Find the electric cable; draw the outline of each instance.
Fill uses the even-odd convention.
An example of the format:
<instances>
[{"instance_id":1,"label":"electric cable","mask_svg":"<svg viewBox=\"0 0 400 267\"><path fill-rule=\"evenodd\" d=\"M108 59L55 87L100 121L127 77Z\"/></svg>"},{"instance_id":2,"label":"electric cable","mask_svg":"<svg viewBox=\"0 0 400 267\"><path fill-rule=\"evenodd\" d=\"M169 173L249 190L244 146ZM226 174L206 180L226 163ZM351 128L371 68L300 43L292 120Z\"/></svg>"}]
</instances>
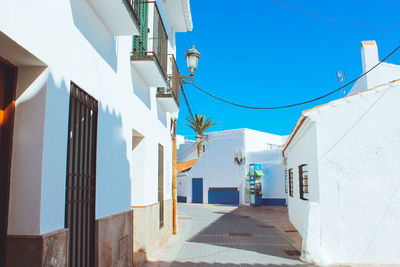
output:
<instances>
[{"instance_id":1,"label":"electric cable","mask_svg":"<svg viewBox=\"0 0 400 267\"><path fill-rule=\"evenodd\" d=\"M367 71L365 72L361 75L340 87L336 89L321 96L305 101L297 103L280 106L266 107L260 107L248 106L240 104L235 103L218 97L213 95L210 93L202 89L193 83L192 84L193 86L202 92L213 98L228 104L243 108L251 109L264 110L268 110L279 109L288 108L296 106L302 105L316 101L326 97L348 86L363 77L371 71L377 67L391 56L398 50L400 49L400 45L399 45L381 61L379 62Z\"/></svg>"},{"instance_id":2,"label":"electric cable","mask_svg":"<svg viewBox=\"0 0 400 267\"><path fill-rule=\"evenodd\" d=\"M279 5L297 12L305 14L313 17L319 20L328 22L341 23L354 25L358 26L375 27L396 27L400 26L400 24L368 24L353 22L344 20L340 20L330 19L322 17L310 12L297 8L291 6L280 2L276 0L272 0L270 1L274 2Z\"/></svg>"},{"instance_id":3,"label":"electric cable","mask_svg":"<svg viewBox=\"0 0 400 267\"><path fill-rule=\"evenodd\" d=\"M188 154L187 151L185 151L185 156L181 156L179 155L180 160L182 160L186 158L192 154L197 148L197 143L193 143L191 148L190 147L186 150L188 150L192 149L191 150Z\"/></svg>"},{"instance_id":4,"label":"electric cable","mask_svg":"<svg viewBox=\"0 0 400 267\"><path fill-rule=\"evenodd\" d=\"M192 112L188 101L182 85L181 83L181 90L183 95L188 109L193 121L195 121L194 117Z\"/></svg>"}]
</instances>

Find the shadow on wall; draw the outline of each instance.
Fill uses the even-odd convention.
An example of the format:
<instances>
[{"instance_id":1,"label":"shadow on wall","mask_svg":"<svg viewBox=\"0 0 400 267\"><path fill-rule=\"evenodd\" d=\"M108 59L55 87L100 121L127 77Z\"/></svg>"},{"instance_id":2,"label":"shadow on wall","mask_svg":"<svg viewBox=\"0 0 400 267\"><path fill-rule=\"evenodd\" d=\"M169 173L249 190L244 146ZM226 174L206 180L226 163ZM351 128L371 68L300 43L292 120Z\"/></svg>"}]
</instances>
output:
<instances>
[{"instance_id":1,"label":"shadow on wall","mask_svg":"<svg viewBox=\"0 0 400 267\"><path fill-rule=\"evenodd\" d=\"M117 71L117 47L116 38L110 34L110 33L98 17L90 5L87 1L77 0L70 0L73 19L74 23L77 28L90 44L115 72Z\"/></svg>"},{"instance_id":2,"label":"shadow on wall","mask_svg":"<svg viewBox=\"0 0 400 267\"><path fill-rule=\"evenodd\" d=\"M133 88L133 92L150 111L151 108L150 89L147 84L143 81L143 79L136 70L132 66L131 71L132 82Z\"/></svg>"},{"instance_id":3,"label":"shadow on wall","mask_svg":"<svg viewBox=\"0 0 400 267\"><path fill-rule=\"evenodd\" d=\"M127 156L127 144L123 136L122 120L120 115L117 115L101 104L99 105L98 120L97 160L96 209L96 218L100 218L124 211L130 210L131 206L131 194L130 165Z\"/></svg>"},{"instance_id":4,"label":"shadow on wall","mask_svg":"<svg viewBox=\"0 0 400 267\"><path fill-rule=\"evenodd\" d=\"M59 229L64 225L64 220L60 221L60 218L64 218L66 175L68 128L69 104L69 83L63 80L55 81L52 75L49 74L46 99L45 145L43 157L42 202L47 204L42 205L41 215L42 213L48 222L41 226L42 230L50 231Z\"/></svg>"},{"instance_id":5,"label":"shadow on wall","mask_svg":"<svg viewBox=\"0 0 400 267\"><path fill-rule=\"evenodd\" d=\"M158 120L162 123L164 127L167 127L167 118L165 110L161 107L161 106L157 101L157 110Z\"/></svg>"}]
</instances>

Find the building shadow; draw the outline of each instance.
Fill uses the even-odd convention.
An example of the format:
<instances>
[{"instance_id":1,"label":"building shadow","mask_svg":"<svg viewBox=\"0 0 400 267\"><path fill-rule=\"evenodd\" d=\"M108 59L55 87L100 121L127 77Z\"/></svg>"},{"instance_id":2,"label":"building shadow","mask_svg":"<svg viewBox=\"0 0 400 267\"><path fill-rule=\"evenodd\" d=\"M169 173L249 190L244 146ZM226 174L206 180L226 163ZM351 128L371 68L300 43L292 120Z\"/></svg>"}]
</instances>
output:
<instances>
[{"instance_id":1,"label":"building shadow","mask_svg":"<svg viewBox=\"0 0 400 267\"><path fill-rule=\"evenodd\" d=\"M127 156L127 144L123 136L122 119L120 114L116 114L112 111L100 104L98 114L98 129L97 152L97 176L96 193L98 201L102 205L96 205L96 217L99 218L120 212L130 210L131 196L130 165Z\"/></svg>"},{"instance_id":2,"label":"building shadow","mask_svg":"<svg viewBox=\"0 0 400 267\"><path fill-rule=\"evenodd\" d=\"M76 27L90 44L115 72L117 71L117 43L116 39L107 29L98 17L90 5L87 1L77 0L70 0L72 15L74 23Z\"/></svg>"},{"instance_id":3,"label":"building shadow","mask_svg":"<svg viewBox=\"0 0 400 267\"><path fill-rule=\"evenodd\" d=\"M226 263L222 263L194 262L189 261L185 262L182 262L176 261L178 262L171 262L173 263L165 262L149 262L144 266L147 267L206 267L210 266L217 267L233 267L237 266L244 267L277 267L282 266L301 267L314 266L316 265L304 264L240 264Z\"/></svg>"}]
</instances>

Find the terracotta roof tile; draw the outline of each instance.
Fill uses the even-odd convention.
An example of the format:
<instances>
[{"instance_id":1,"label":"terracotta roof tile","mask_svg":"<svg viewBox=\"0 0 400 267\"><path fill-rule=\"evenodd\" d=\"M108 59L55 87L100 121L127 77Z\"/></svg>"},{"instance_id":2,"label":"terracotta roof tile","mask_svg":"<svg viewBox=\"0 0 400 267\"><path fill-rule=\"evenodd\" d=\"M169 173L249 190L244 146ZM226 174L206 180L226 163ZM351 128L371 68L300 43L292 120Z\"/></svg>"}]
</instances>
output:
<instances>
[{"instance_id":1,"label":"terracotta roof tile","mask_svg":"<svg viewBox=\"0 0 400 267\"><path fill-rule=\"evenodd\" d=\"M178 174L180 172L186 171L192 168L194 165L198 160L199 159L195 159L193 160L185 161L177 163L177 170Z\"/></svg>"}]
</instances>

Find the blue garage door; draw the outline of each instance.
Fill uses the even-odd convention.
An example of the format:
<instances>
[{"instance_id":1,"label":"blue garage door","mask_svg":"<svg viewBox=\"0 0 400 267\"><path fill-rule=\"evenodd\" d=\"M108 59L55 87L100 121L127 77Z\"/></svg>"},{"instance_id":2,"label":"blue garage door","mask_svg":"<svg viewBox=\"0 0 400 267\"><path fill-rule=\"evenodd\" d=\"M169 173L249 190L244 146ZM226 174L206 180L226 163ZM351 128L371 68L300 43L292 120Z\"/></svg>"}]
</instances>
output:
<instances>
[{"instance_id":1,"label":"blue garage door","mask_svg":"<svg viewBox=\"0 0 400 267\"><path fill-rule=\"evenodd\" d=\"M238 205L239 203L239 191L235 188L211 188L210 186L208 193L208 203L211 204L219 204Z\"/></svg>"},{"instance_id":2,"label":"blue garage door","mask_svg":"<svg viewBox=\"0 0 400 267\"><path fill-rule=\"evenodd\" d=\"M203 178L193 178L192 181L192 203L203 203Z\"/></svg>"}]
</instances>

